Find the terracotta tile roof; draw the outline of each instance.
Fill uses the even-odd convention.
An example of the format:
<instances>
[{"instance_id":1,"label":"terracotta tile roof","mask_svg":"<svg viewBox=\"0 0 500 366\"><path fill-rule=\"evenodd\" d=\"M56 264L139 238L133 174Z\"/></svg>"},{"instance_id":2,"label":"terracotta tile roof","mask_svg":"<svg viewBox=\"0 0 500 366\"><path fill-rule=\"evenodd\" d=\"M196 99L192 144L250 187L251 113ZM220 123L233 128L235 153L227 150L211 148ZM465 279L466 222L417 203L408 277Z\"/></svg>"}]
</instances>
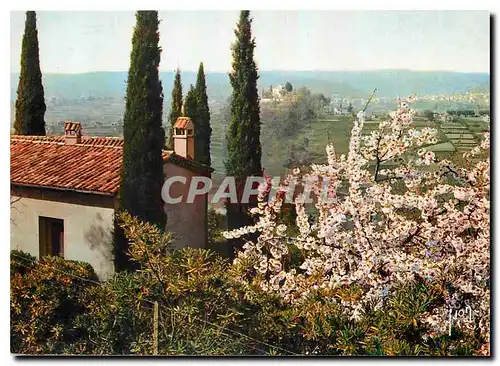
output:
<instances>
[{"instance_id":1,"label":"terracotta tile roof","mask_svg":"<svg viewBox=\"0 0 500 366\"><path fill-rule=\"evenodd\" d=\"M65 144L65 136L24 136L12 135L10 140L11 162L10 184L26 186L34 186L61 189L74 190L112 195L116 194L119 189L123 149L123 139L116 137L93 137L83 136L80 144ZM163 150L163 159L205 175L213 170L199 163L188 160L175 154L171 151Z\"/></svg>"},{"instance_id":2,"label":"terracotta tile roof","mask_svg":"<svg viewBox=\"0 0 500 366\"><path fill-rule=\"evenodd\" d=\"M123 147L123 138L119 137L98 137L82 136L81 143L77 145L82 145L116 147ZM17 141L24 141L40 143L58 143L64 145L66 138L65 136L35 136L15 135L11 135L11 144L13 139Z\"/></svg>"},{"instance_id":3,"label":"terracotta tile roof","mask_svg":"<svg viewBox=\"0 0 500 366\"><path fill-rule=\"evenodd\" d=\"M174 128L184 129L190 124L192 124L192 122L190 118L188 117L178 117L174 125Z\"/></svg>"}]
</instances>

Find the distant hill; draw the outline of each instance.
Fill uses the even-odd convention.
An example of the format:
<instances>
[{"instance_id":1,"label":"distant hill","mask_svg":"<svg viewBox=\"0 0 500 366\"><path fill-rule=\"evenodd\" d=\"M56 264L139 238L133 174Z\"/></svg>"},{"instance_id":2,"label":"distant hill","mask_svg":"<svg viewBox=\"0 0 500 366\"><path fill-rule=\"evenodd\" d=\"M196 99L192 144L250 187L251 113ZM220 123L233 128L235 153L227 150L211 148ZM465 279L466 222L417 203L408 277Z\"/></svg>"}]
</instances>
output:
<instances>
[{"instance_id":1,"label":"distant hill","mask_svg":"<svg viewBox=\"0 0 500 366\"><path fill-rule=\"evenodd\" d=\"M306 86L314 93L322 93L328 96L334 93L346 98L359 98L366 97L374 88L378 89L377 95L390 97L415 93L420 95L429 94L439 94L462 93L476 87L489 88L490 75L486 73L468 73L397 70L380 70L376 71L260 71L259 90L267 88L271 85L284 84L287 80L295 87ZM81 74L43 74L43 81L47 98L58 98L75 99L93 97L99 98L124 96L126 87L127 72L93 72ZM209 98L219 101L224 101L230 96L231 90L227 73L214 72L206 74ZM174 72L161 72L160 77L163 83L165 99L169 101L174 76ZM185 90L196 81L196 73L187 71L182 73L183 86ZM11 100L15 99L19 74L13 73L11 77Z\"/></svg>"},{"instance_id":2,"label":"distant hill","mask_svg":"<svg viewBox=\"0 0 500 366\"><path fill-rule=\"evenodd\" d=\"M486 93L490 92L490 86L489 82L487 83L481 84L474 87L469 90L470 93Z\"/></svg>"},{"instance_id":3,"label":"distant hill","mask_svg":"<svg viewBox=\"0 0 500 366\"><path fill-rule=\"evenodd\" d=\"M399 95L404 96L414 93L418 95L464 93L471 89L480 85L489 87L490 79L489 73L467 73L436 71L387 70L376 70L374 71L328 71L312 72L315 78L323 80L327 80L337 83L346 83L358 89L367 93L377 87L377 95L381 96L394 97ZM294 72L299 76L311 75L311 72Z\"/></svg>"},{"instance_id":4,"label":"distant hill","mask_svg":"<svg viewBox=\"0 0 500 366\"><path fill-rule=\"evenodd\" d=\"M60 98L73 99L93 97L99 98L108 97L120 97L125 95L126 88L127 72L93 72L81 74L43 74L43 82L47 98ZM283 84L288 80L296 87L306 86L314 92L328 95L336 93L352 97L363 97L366 93L356 89L343 82L339 83L316 78L312 75L297 76L292 72L262 72L259 81L259 92L271 85ZM231 94L231 89L228 74L220 72L206 73L207 87L209 98L224 102ZM165 99L169 101L174 77L174 72L160 72L160 78L162 82ZM190 84L196 84L196 72L182 72L182 80L184 92L188 89ZM13 73L11 77L11 100L15 99L19 74Z\"/></svg>"}]
</instances>

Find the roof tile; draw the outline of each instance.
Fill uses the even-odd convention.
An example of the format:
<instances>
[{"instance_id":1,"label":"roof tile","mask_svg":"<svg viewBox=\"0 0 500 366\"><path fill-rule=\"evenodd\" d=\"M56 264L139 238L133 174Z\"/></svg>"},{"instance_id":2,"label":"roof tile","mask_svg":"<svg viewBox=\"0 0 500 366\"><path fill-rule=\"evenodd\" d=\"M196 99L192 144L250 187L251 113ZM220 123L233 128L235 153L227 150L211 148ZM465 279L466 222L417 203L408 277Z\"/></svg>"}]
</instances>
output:
<instances>
[{"instance_id":1,"label":"roof tile","mask_svg":"<svg viewBox=\"0 0 500 366\"><path fill-rule=\"evenodd\" d=\"M188 117L178 117L174 125L174 128L184 129L191 123L192 123L190 118Z\"/></svg>"},{"instance_id":2,"label":"roof tile","mask_svg":"<svg viewBox=\"0 0 500 366\"><path fill-rule=\"evenodd\" d=\"M86 191L107 194L116 194L119 189L123 150L123 139L116 137L93 137L83 136L80 144L65 144L65 136L28 136L12 135L10 140L11 160L11 184ZM163 159L196 171L204 173L212 171L211 168L176 155L171 151L163 150Z\"/></svg>"}]
</instances>

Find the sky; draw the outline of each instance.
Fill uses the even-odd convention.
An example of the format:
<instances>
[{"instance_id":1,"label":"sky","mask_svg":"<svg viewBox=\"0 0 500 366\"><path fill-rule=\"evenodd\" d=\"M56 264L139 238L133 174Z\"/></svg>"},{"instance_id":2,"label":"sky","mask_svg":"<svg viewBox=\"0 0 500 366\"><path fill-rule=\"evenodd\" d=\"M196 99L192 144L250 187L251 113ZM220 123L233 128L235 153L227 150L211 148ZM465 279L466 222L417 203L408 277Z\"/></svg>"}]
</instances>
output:
<instances>
[{"instance_id":1,"label":"sky","mask_svg":"<svg viewBox=\"0 0 500 366\"><path fill-rule=\"evenodd\" d=\"M324 71L349 70L406 69L417 70L442 70L462 72L490 72L490 32L489 13L485 11L267 11L252 11L253 22L252 29L256 42L255 56L259 70L320 70ZM42 11L37 13L41 68L44 73L81 73L95 71L128 71L132 35L135 19L134 12L117 11ZM209 72L228 72L231 67L230 45L234 40L234 30L238 17L238 11L160 11L160 44L162 51L160 71L172 71L179 67L184 71L196 71L200 60L204 62L205 70ZM25 12L12 11L10 19L10 71L19 72L21 43L24 30Z\"/></svg>"}]
</instances>

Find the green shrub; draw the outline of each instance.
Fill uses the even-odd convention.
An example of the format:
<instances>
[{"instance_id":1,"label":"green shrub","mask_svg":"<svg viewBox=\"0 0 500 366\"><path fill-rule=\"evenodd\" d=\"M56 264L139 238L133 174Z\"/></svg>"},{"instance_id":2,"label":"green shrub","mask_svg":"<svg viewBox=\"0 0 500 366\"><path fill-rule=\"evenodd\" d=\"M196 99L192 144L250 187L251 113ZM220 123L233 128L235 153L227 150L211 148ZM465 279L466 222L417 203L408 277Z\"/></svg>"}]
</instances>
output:
<instances>
[{"instance_id":1,"label":"green shrub","mask_svg":"<svg viewBox=\"0 0 500 366\"><path fill-rule=\"evenodd\" d=\"M421 319L442 303L447 290L440 284L427 283L419 277L412 283L401 284L392 295L384 296L382 306L365 307L358 319L351 319L342 313L338 301L354 301L362 289L355 286L339 288L329 293L312 289L309 296L289 305L276 294L268 293L241 279L242 274L237 268L210 250L189 248L177 250L170 249L170 237L157 228L125 214L122 218L122 227L130 242L129 257L140 266L136 272L119 272L105 282L97 285L95 275L89 265L56 257L46 257L39 261L27 254L13 251L11 261L11 336L12 352L26 354L83 354L106 355L126 354L153 355L154 303L158 302L158 354L163 355L374 355L382 356L397 355L477 355L484 341L478 333L462 334L453 327L451 336L435 336Z\"/></svg>"},{"instance_id":2,"label":"green shrub","mask_svg":"<svg viewBox=\"0 0 500 366\"><path fill-rule=\"evenodd\" d=\"M32 263L37 261L37 258L28 253L22 251L16 250L11 250L10 267L11 276L16 273L24 274L28 270Z\"/></svg>"},{"instance_id":3,"label":"green shrub","mask_svg":"<svg viewBox=\"0 0 500 366\"><path fill-rule=\"evenodd\" d=\"M38 261L28 254L13 251L11 255L11 266L13 270L10 277L11 295L11 352L22 354L45 354L78 353L78 349L68 349L75 339L80 339L86 330L73 327L73 321L78 314L84 311L84 295L86 288L98 285L88 281L96 281L97 277L90 265L80 262L64 260L60 257L45 257Z\"/></svg>"}]
</instances>

